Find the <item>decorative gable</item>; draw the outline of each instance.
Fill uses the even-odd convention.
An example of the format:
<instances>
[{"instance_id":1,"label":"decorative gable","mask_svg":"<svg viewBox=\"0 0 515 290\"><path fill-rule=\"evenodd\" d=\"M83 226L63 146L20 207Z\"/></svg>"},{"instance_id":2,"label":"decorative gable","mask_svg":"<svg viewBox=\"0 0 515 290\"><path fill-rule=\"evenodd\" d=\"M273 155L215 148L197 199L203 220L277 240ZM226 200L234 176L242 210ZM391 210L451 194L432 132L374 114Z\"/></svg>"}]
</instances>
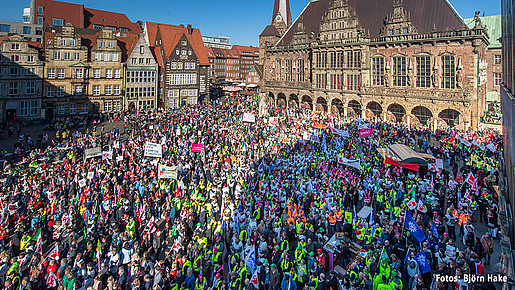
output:
<instances>
[{"instance_id":1,"label":"decorative gable","mask_svg":"<svg viewBox=\"0 0 515 290\"><path fill-rule=\"evenodd\" d=\"M360 26L354 9L350 8L348 4L348 0L334 0L329 7L327 14L323 18L320 27L320 32L319 39L323 42L340 42L343 40L356 39L364 36L364 31Z\"/></svg>"},{"instance_id":2,"label":"decorative gable","mask_svg":"<svg viewBox=\"0 0 515 290\"><path fill-rule=\"evenodd\" d=\"M417 34L418 32L416 28L412 23L410 13L404 11L404 7L403 0L394 0L393 7L393 13L389 14L386 18L384 22L385 26L381 31L381 36L402 35L413 34Z\"/></svg>"}]
</instances>

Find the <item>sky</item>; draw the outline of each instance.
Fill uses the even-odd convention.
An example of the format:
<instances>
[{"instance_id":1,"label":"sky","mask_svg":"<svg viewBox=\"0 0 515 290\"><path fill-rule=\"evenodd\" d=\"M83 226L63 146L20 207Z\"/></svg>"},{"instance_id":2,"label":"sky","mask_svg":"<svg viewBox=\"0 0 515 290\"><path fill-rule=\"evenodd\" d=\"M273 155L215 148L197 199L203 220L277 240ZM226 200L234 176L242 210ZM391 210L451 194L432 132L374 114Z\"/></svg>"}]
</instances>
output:
<instances>
[{"instance_id":1,"label":"sky","mask_svg":"<svg viewBox=\"0 0 515 290\"><path fill-rule=\"evenodd\" d=\"M192 26L201 30L202 35L209 36L227 36L231 38L231 44L258 46L259 42L258 38L265 26L271 24L274 0L225 0L221 1L207 0L138 0L62 0L66 2L84 4L85 7L116 12L125 13L131 21L135 22L139 20L179 25L180 24L192 24ZM472 18L476 10L487 16L500 14L500 0L449 0L463 18ZM0 11L0 20L14 20L18 21L22 19L23 7L30 7L30 0L0 0L2 3ZM293 19L297 18L310 0L290 0L292 15Z\"/></svg>"}]
</instances>

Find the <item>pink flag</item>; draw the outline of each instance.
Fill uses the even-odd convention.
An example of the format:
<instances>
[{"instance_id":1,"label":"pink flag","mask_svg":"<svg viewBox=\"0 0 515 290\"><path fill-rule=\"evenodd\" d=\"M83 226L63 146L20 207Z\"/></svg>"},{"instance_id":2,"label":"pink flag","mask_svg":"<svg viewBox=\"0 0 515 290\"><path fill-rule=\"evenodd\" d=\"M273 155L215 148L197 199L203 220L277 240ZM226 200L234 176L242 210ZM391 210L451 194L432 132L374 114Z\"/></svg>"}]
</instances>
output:
<instances>
[{"instance_id":1,"label":"pink flag","mask_svg":"<svg viewBox=\"0 0 515 290\"><path fill-rule=\"evenodd\" d=\"M372 134L371 128L363 128L365 129L361 129L359 130L360 134L360 137L364 137L371 136Z\"/></svg>"},{"instance_id":2,"label":"pink flag","mask_svg":"<svg viewBox=\"0 0 515 290\"><path fill-rule=\"evenodd\" d=\"M205 152L205 146L202 144L192 144L192 147L191 148L192 152L197 152L201 153Z\"/></svg>"}]
</instances>

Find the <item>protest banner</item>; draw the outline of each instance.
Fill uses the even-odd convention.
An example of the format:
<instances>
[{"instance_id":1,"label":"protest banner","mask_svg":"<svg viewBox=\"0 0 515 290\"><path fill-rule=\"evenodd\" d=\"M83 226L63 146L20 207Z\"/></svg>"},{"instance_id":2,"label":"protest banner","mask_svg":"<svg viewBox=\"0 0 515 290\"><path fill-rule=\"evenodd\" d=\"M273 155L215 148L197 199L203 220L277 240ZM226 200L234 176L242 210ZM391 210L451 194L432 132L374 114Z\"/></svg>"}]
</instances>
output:
<instances>
[{"instance_id":1,"label":"protest banner","mask_svg":"<svg viewBox=\"0 0 515 290\"><path fill-rule=\"evenodd\" d=\"M349 131L347 130L342 130L331 127L330 128L332 133L336 135L338 135L342 137L350 137Z\"/></svg>"},{"instance_id":2,"label":"protest banner","mask_svg":"<svg viewBox=\"0 0 515 290\"><path fill-rule=\"evenodd\" d=\"M144 148L144 155L145 157L162 158L162 146L159 144L148 142L146 142Z\"/></svg>"},{"instance_id":3,"label":"protest banner","mask_svg":"<svg viewBox=\"0 0 515 290\"><path fill-rule=\"evenodd\" d=\"M85 158L88 159L102 156L102 152L101 147L93 147L95 148L86 149L85 152Z\"/></svg>"},{"instance_id":4,"label":"protest banner","mask_svg":"<svg viewBox=\"0 0 515 290\"><path fill-rule=\"evenodd\" d=\"M269 126L273 126L278 127L279 125L279 121L278 117L270 117L269 120Z\"/></svg>"},{"instance_id":5,"label":"protest banner","mask_svg":"<svg viewBox=\"0 0 515 290\"><path fill-rule=\"evenodd\" d=\"M346 158L339 155L338 158L338 162L339 164L355 168L356 169L360 170L361 168L360 160L351 160Z\"/></svg>"},{"instance_id":6,"label":"protest banner","mask_svg":"<svg viewBox=\"0 0 515 290\"><path fill-rule=\"evenodd\" d=\"M192 144L191 151L193 152L204 153L205 151L205 146L202 144Z\"/></svg>"},{"instance_id":7,"label":"protest banner","mask_svg":"<svg viewBox=\"0 0 515 290\"><path fill-rule=\"evenodd\" d=\"M178 171L178 167L176 166L168 166L160 164L158 166L158 178L161 179L172 179L176 180L177 179Z\"/></svg>"},{"instance_id":8,"label":"protest banner","mask_svg":"<svg viewBox=\"0 0 515 290\"><path fill-rule=\"evenodd\" d=\"M251 113L244 113L243 120L243 122L255 123L256 122L255 119L255 115Z\"/></svg>"}]
</instances>

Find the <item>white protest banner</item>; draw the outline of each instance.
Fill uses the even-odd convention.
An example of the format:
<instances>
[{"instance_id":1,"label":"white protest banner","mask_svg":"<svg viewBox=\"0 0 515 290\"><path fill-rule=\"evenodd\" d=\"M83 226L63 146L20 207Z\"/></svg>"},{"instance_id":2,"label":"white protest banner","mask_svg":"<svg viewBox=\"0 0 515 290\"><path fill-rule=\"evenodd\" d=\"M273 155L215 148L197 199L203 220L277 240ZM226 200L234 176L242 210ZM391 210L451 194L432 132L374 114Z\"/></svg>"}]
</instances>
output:
<instances>
[{"instance_id":1,"label":"white protest banner","mask_svg":"<svg viewBox=\"0 0 515 290\"><path fill-rule=\"evenodd\" d=\"M97 147L93 148L87 149L85 151L85 158L87 159L91 158L98 157L102 156L102 152L101 147Z\"/></svg>"},{"instance_id":2,"label":"white protest banner","mask_svg":"<svg viewBox=\"0 0 515 290\"><path fill-rule=\"evenodd\" d=\"M278 117L270 117L269 120L269 126L273 126L278 127L279 125L279 121Z\"/></svg>"},{"instance_id":3,"label":"white protest banner","mask_svg":"<svg viewBox=\"0 0 515 290\"><path fill-rule=\"evenodd\" d=\"M182 129L178 128L176 130L176 135L179 136L181 135L181 130Z\"/></svg>"},{"instance_id":4,"label":"white protest banner","mask_svg":"<svg viewBox=\"0 0 515 290\"><path fill-rule=\"evenodd\" d=\"M178 168L177 166L168 166L160 164L158 166L158 178L161 179L172 179L177 180Z\"/></svg>"},{"instance_id":5,"label":"white protest banner","mask_svg":"<svg viewBox=\"0 0 515 290\"><path fill-rule=\"evenodd\" d=\"M86 186L86 179L82 179L81 181L80 179L78 183L81 188Z\"/></svg>"},{"instance_id":6,"label":"white protest banner","mask_svg":"<svg viewBox=\"0 0 515 290\"><path fill-rule=\"evenodd\" d=\"M148 142L146 142L144 146L144 156L147 157L162 158L162 146L159 144Z\"/></svg>"},{"instance_id":7,"label":"white protest banner","mask_svg":"<svg viewBox=\"0 0 515 290\"><path fill-rule=\"evenodd\" d=\"M308 132L304 132L303 135L303 140L309 141L311 139L312 133Z\"/></svg>"},{"instance_id":8,"label":"white protest banner","mask_svg":"<svg viewBox=\"0 0 515 290\"><path fill-rule=\"evenodd\" d=\"M88 180L92 180L94 177L94 172L88 172L87 177Z\"/></svg>"},{"instance_id":9,"label":"white protest banner","mask_svg":"<svg viewBox=\"0 0 515 290\"><path fill-rule=\"evenodd\" d=\"M493 153L497 152L497 150L494 144L492 143L489 144L485 147L488 149Z\"/></svg>"},{"instance_id":10,"label":"white protest banner","mask_svg":"<svg viewBox=\"0 0 515 290\"><path fill-rule=\"evenodd\" d=\"M436 159L436 164L439 169L442 170L444 169L444 160L442 159Z\"/></svg>"},{"instance_id":11,"label":"white protest banner","mask_svg":"<svg viewBox=\"0 0 515 290\"><path fill-rule=\"evenodd\" d=\"M102 154L102 160L112 160L113 156L113 152L111 151L103 151Z\"/></svg>"},{"instance_id":12,"label":"white protest banner","mask_svg":"<svg viewBox=\"0 0 515 290\"><path fill-rule=\"evenodd\" d=\"M118 155L116 158L116 161L119 162L124 160L124 157L122 155Z\"/></svg>"},{"instance_id":13,"label":"white protest banner","mask_svg":"<svg viewBox=\"0 0 515 290\"><path fill-rule=\"evenodd\" d=\"M339 155L338 158L338 162L339 164L355 168L356 169L360 170L361 168L360 160L351 160L343 157Z\"/></svg>"},{"instance_id":14,"label":"white protest banner","mask_svg":"<svg viewBox=\"0 0 515 290\"><path fill-rule=\"evenodd\" d=\"M112 146L114 147L112 148L119 149L120 148L120 144L119 141L114 141Z\"/></svg>"},{"instance_id":15,"label":"white protest banner","mask_svg":"<svg viewBox=\"0 0 515 290\"><path fill-rule=\"evenodd\" d=\"M243 120L243 122L255 123L255 115L251 113L244 113Z\"/></svg>"},{"instance_id":16,"label":"white protest banner","mask_svg":"<svg viewBox=\"0 0 515 290\"><path fill-rule=\"evenodd\" d=\"M350 137L349 131L347 130L342 130L331 127L330 128L333 134L338 135L344 137Z\"/></svg>"}]
</instances>

